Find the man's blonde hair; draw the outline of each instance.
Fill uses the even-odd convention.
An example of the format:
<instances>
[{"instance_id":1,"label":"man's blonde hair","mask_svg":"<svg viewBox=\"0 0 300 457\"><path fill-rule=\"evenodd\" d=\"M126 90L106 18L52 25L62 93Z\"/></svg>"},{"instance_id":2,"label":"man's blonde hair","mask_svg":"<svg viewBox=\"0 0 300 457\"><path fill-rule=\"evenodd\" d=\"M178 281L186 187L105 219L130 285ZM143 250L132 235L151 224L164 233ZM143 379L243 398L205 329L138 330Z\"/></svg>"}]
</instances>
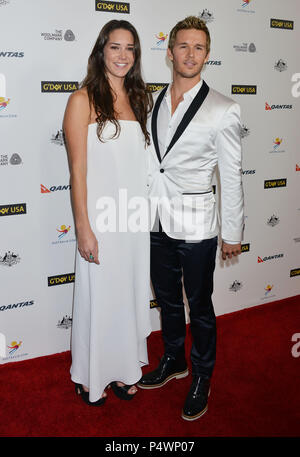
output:
<instances>
[{"instance_id":1,"label":"man's blonde hair","mask_svg":"<svg viewBox=\"0 0 300 457\"><path fill-rule=\"evenodd\" d=\"M171 51L173 49L176 38L178 31L191 29L202 30L206 35L206 48L207 54L209 53L210 49L211 40L210 39L210 34L205 22L199 18L195 16L188 16L183 20L177 23L170 32L168 46Z\"/></svg>"}]
</instances>

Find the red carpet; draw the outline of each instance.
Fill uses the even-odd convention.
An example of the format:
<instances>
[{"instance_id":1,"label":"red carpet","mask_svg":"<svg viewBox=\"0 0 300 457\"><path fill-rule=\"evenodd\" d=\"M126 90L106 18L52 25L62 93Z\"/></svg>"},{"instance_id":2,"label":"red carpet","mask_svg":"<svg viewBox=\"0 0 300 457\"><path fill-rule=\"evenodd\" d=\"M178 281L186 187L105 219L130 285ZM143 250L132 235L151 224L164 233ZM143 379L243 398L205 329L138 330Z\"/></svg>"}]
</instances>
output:
<instances>
[{"instance_id":1,"label":"red carpet","mask_svg":"<svg viewBox=\"0 0 300 457\"><path fill-rule=\"evenodd\" d=\"M299 296L217 317L218 341L217 362L213 378L208 412L197 421L187 422L180 418L182 405L190 383L190 377L169 383L162 388L149 391L139 390L137 398L128 403L116 398L109 389L109 398L103 407L95 408L87 406L74 394L74 387L69 376L70 352L0 366L1 389L0 394L0 437L173 437L295 437L300 435L300 357L294 357L291 351L294 344L292 335L300 332L300 296ZM145 372L155 368L162 351L161 332L153 332L148 341L150 365L145 368ZM187 351L191 344L188 338Z\"/></svg>"}]
</instances>

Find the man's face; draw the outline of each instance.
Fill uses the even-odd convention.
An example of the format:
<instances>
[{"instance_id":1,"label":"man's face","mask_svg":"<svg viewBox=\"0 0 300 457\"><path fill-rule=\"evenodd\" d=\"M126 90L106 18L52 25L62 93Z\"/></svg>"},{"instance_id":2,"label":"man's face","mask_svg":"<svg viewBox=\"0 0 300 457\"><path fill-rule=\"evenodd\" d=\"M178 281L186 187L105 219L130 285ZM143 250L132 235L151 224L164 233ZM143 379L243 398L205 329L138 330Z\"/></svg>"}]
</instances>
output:
<instances>
[{"instance_id":1,"label":"man's face","mask_svg":"<svg viewBox=\"0 0 300 457\"><path fill-rule=\"evenodd\" d=\"M184 78L193 78L200 74L203 66L209 57L206 50L206 35L203 30L189 29L187 30L181 30L177 32L173 50L167 49L168 56L173 63L173 71Z\"/></svg>"}]
</instances>

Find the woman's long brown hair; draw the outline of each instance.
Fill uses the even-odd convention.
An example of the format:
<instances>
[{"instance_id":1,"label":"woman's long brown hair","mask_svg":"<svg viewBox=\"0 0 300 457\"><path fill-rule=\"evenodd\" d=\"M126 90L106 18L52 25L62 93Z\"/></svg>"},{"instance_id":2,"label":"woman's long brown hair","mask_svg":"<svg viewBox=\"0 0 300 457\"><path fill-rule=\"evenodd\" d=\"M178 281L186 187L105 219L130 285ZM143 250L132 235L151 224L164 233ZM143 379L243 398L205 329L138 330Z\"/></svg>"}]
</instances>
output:
<instances>
[{"instance_id":1,"label":"woman's long brown hair","mask_svg":"<svg viewBox=\"0 0 300 457\"><path fill-rule=\"evenodd\" d=\"M132 24L124 20L111 20L102 28L93 49L88 61L87 74L80 87L86 87L88 94L90 105L93 106L96 114L96 120L98 124L97 133L99 140L104 141L101 137L106 122L110 121L115 125L116 131L113 137L117 137L120 132L120 125L116 117L116 113L114 109L113 96L106 72L104 58L104 47L108 41L110 33L114 30L119 29L124 29L132 33L134 40L134 65L125 76L124 85L128 95L130 104L133 111L145 137L145 143L150 144L150 136L147 130L147 117L153 106L152 97L148 91L141 75L141 50L139 38L136 30Z\"/></svg>"}]
</instances>

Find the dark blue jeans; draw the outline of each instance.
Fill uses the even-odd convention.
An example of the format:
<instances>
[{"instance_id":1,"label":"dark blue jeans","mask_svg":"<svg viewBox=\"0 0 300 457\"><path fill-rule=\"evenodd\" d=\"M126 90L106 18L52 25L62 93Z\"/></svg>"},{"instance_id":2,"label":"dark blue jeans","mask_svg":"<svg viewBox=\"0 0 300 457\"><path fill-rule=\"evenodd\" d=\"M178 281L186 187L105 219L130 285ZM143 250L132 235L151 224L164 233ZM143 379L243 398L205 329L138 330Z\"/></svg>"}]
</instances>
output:
<instances>
[{"instance_id":1,"label":"dark blue jeans","mask_svg":"<svg viewBox=\"0 0 300 457\"><path fill-rule=\"evenodd\" d=\"M192 374L207 377L211 377L214 368L216 355L216 320L211 297L213 290L213 281L217 244L217 237L199 242L189 242L170 238L163 232L151 232L151 278L157 301L161 308L162 330L165 349L165 354L175 358L183 354L186 331L186 327L182 287L182 277L190 312L190 327L193 339L193 343L191 351Z\"/></svg>"}]
</instances>

